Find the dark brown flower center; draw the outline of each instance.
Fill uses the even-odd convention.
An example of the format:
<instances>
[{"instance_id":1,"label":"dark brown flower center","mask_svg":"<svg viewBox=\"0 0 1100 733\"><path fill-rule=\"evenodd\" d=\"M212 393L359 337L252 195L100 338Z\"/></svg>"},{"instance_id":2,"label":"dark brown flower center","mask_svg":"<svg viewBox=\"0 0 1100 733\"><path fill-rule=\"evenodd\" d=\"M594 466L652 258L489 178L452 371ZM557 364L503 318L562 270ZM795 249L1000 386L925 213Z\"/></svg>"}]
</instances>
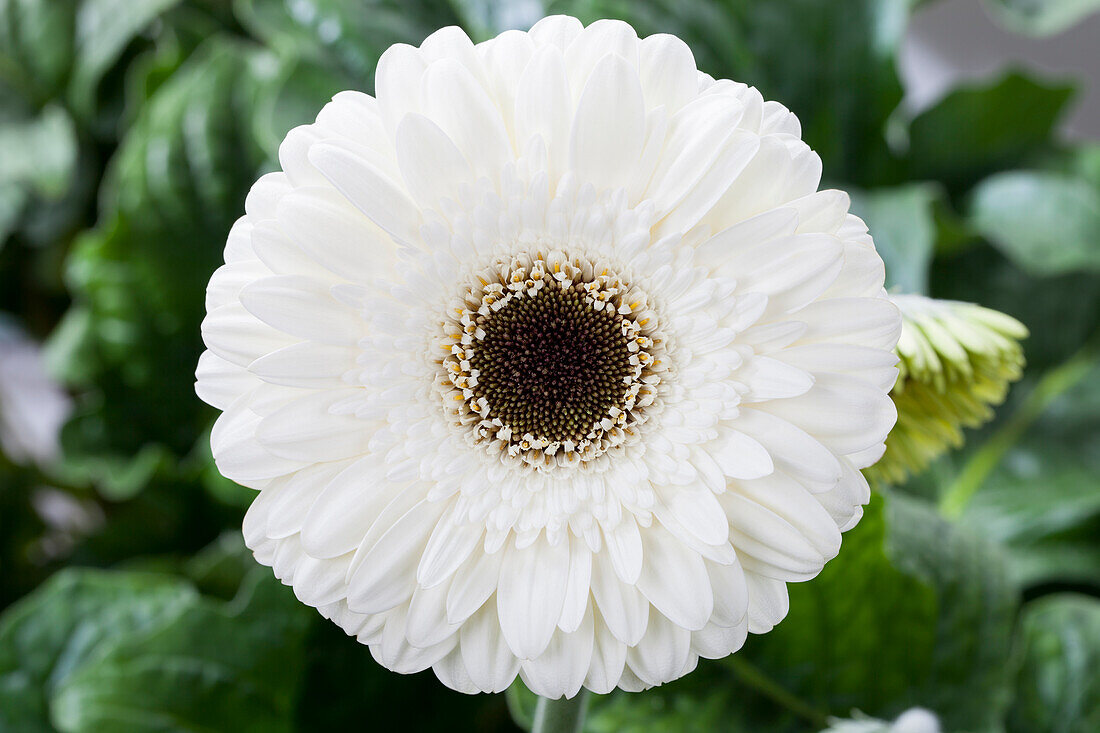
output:
<instances>
[{"instance_id":1,"label":"dark brown flower center","mask_svg":"<svg viewBox=\"0 0 1100 733\"><path fill-rule=\"evenodd\" d=\"M622 317L611 306L598 310L586 300L584 286L578 283L564 289L552 280L532 297L515 297L499 310L477 318L477 325L485 334L475 343L470 364L478 373L475 396L487 400L492 414L517 436L528 434L552 441L580 441L615 408L623 408L633 369L628 338L623 332Z\"/></svg>"}]
</instances>

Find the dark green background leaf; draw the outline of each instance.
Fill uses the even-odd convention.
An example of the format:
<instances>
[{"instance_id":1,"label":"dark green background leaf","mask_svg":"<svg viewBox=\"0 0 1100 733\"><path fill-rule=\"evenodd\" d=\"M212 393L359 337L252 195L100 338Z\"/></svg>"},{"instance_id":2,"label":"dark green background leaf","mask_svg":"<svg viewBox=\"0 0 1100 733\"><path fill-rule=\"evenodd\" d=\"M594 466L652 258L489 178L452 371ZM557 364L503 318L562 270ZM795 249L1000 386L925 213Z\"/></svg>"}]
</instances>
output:
<instances>
[{"instance_id":1,"label":"dark green background leaf","mask_svg":"<svg viewBox=\"0 0 1100 733\"><path fill-rule=\"evenodd\" d=\"M970 211L971 225L1023 268L1039 276L1055 275L1082 270L1100 271L1100 188L1080 178L1045 171L1015 171L996 174L982 181L973 191Z\"/></svg>"},{"instance_id":2,"label":"dark green background leaf","mask_svg":"<svg viewBox=\"0 0 1100 733\"><path fill-rule=\"evenodd\" d=\"M1067 594L1046 597L1028 605L1021 620L1021 641L1022 663L1017 684L1017 696L1008 720L1008 730L1014 733L1031 733L1037 731L1057 731L1061 733L1086 733L1100 729L1100 601L1090 597Z\"/></svg>"},{"instance_id":3,"label":"dark green background leaf","mask_svg":"<svg viewBox=\"0 0 1100 733\"><path fill-rule=\"evenodd\" d=\"M122 637L155 627L195 602L197 595L189 586L169 577L137 574L123 575L89 571L67 571L55 576L33 594L0 616L0 729L16 731L50 731L49 708L55 691L81 666L100 658L112 644Z\"/></svg>"},{"instance_id":4,"label":"dark green background leaf","mask_svg":"<svg viewBox=\"0 0 1100 733\"><path fill-rule=\"evenodd\" d=\"M955 90L934 106L917 116L910 124L908 156L911 178L940 180L953 191L959 190L1000 167L1013 164L1047 149L1054 126L1072 96L1073 87L1067 85L1041 83L1013 72L996 82Z\"/></svg>"}]
</instances>

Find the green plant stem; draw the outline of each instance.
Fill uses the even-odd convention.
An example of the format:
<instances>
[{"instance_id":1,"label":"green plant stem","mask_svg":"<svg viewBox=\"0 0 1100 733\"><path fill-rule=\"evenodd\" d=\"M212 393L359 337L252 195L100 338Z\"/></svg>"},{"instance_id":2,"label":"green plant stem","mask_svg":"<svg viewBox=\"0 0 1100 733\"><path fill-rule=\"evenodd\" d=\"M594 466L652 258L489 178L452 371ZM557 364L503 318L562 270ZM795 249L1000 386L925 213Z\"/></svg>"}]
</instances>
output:
<instances>
[{"instance_id":1,"label":"green plant stem","mask_svg":"<svg viewBox=\"0 0 1100 733\"><path fill-rule=\"evenodd\" d=\"M949 519L959 517L973 496L977 492L993 470L1053 400L1080 382L1096 364L1100 355L1100 340L1093 338L1072 357L1062 364L1047 371L1009 419L1000 427L996 433L971 456L953 482L947 487L940 501L940 512Z\"/></svg>"},{"instance_id":2,"label":"green plant stem","mask_svg":"<svg viewBox=\"0 0 1100 733\"><path fill-rule=\"evenodd\" d=\"M589 693L583 687L578 694L571 698L562 698L555 700L539 697L535 711L532 729L532 733L578 733L582 730L587 709Z\"/></svg>"},{"instance_id":3,"label":"green plant stem","mask_svg":"<svg viewBox=\"0 0 1100 733\"><path fill-rule=\"evenodd\" d=\"M828 715L802 700L783 687L755 665L737 654L728 657L728 663L741 682L793 713L813 724L818 729L824 729L829 726Z\"/></svg>"}]
</instances>

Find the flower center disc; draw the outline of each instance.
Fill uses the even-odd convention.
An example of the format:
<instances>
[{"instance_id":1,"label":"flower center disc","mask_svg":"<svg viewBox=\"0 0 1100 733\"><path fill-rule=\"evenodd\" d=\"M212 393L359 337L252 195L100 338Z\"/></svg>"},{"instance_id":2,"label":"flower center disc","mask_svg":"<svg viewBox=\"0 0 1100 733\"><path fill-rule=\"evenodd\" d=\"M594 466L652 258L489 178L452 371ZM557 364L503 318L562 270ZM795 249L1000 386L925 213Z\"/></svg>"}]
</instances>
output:
<instances>
[{"instance_id":1,"label":"flower center disc","mask_svg":"<svg viewBox=\"0 0 1100 733\"><path fill-rule=\"evenodd\" d=\"M477 284L462 291L461 302L448 312L440 345L447 355L439 360L446 377L439 382L445 406L473 444L505 452L528 466L543 470L587 462L636 437L636 428L646 421L645 408L654 402L663 369L661 339L656 337L656 317L649 309L645 294L609 271L607 267L557 252L499 261L476 276Z\"/></svg>"},{"instance_id":2,"label":"flower center disc","mask_svg":"<svg viewBox=\"0 0 1100 733\"><path fill-rule=\"evenodd\" d=\"M622 409L631 374L629 342L621 327L623 316L606 307L598 311L587 301L581 282L564 289L553 279L532 297L512 298L502 309L476 320L485 334L477 341L470 364L480 375L473 393L488 400L492 413L515 433L543 437L555 443L568 440L579 443L612 408Z\"/></svg>"}]
</instances>

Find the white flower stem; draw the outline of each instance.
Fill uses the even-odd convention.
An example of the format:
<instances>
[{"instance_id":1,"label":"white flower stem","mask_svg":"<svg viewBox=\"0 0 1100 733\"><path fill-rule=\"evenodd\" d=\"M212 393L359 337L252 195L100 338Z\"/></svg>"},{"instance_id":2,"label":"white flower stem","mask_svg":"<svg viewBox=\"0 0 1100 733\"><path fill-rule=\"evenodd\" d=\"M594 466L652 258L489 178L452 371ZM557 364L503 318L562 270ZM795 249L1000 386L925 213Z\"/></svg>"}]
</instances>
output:
<instances>
[{"instance_id":1,"label":"white flower stem","mask_svg":"<svg viewBox=\"0 0 1100 733\"><path fill-rule=\"evenodd\" d=\"M539 697L535 711L532 729L532 733L578 733L582 730L587 709L589 694L587 690L582 688L578 694L571 698L562 698L555 700Z\"/></svg>"}]
</instances>

